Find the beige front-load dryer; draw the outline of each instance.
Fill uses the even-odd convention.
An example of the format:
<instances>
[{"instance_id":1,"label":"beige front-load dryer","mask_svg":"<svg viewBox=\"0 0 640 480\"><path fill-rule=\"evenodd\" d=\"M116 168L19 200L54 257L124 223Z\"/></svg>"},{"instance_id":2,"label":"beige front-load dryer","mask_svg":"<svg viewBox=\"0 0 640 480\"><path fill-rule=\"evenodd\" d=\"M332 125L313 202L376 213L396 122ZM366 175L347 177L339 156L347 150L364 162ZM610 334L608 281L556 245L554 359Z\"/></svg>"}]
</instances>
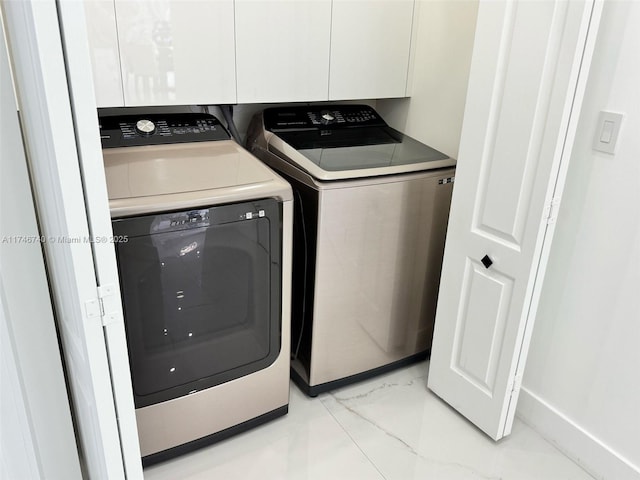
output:
<instances>
[{"instance_id":1,"label":"beige front-load dryer","mask_svg":"<svg viewBox=\"0 0 640 480\"><path fill-rule=\"evenodd\" d=\"M104 161L118 264L137 421L143 463L147 465L192 450L286 413L289 395L290 293L292 225L292 191L285 181L233 141L214 116L202 114L161 115L105 117L100 118Z\"/></svg>"}]
</instances>

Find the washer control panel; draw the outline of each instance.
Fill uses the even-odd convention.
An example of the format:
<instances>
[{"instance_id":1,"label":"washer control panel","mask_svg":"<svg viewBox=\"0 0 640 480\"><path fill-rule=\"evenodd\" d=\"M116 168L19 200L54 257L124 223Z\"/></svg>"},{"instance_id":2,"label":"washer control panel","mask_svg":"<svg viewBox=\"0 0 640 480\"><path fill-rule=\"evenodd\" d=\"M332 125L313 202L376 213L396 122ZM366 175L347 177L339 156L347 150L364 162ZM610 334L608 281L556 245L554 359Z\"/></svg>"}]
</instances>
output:
<instances>
[{"instance_id":1,"label":"washer control panel","mask_svg":"<svg viewBox=\"0 0 640 480\"><path fill-rule=\"evenodd\" d=\"M100 133L103 148L123 147L207 141L229 140L230 136L218 120L212 115L196 113L184 113L180 114L157 114L117 116L106 116L100 117Z\"/></svg>"},{"instance_id":2,"label":"washer control panel","mask_svg":"<svg viewBox=\"0 0 640 480\"><path fill-rule=\"evenodd\" d=\"M381 127L388 126L372 107L366 105L342 104L340 105L329 105L267 108L264 112L264 121L266 129L273 132L317 130L362 127Z\"/></svg>"}]
</instances>

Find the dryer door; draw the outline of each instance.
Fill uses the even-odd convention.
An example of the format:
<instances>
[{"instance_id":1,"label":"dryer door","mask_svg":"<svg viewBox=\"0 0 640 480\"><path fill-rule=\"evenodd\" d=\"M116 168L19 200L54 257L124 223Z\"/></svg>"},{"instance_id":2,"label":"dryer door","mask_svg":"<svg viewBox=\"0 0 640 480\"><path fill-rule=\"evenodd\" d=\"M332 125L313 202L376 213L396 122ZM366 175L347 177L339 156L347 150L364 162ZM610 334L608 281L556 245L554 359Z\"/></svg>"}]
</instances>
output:
<instances>
[{"instance_id":1,"label":"dryer door","mask_svg":"<svg viewBox=\"0 0 640 480\"><path fill-rule=\"evenodd\" d=\"M275 360L280 351L281 208L274 199L251 202L113 221L122 291L126 330L136 407L140 408L214 386L267 367Z\"/></svg>"}]
</instances>

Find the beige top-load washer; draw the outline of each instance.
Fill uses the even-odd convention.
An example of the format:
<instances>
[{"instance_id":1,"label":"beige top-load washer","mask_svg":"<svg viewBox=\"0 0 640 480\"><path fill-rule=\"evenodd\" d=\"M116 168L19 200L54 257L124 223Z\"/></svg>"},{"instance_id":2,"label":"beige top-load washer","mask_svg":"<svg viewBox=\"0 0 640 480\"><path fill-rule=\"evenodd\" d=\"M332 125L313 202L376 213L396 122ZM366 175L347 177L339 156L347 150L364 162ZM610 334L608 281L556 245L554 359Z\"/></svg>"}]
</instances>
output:
<instances>
[{"instance_id":1,"label":"beige top-load washer","mask_svg":"<svg viewBox=\"0 0 640 480\"><path fill-rule=\"evenodd\" d=\"M104 161L119 272L136 415L143 463L147 465L208 444L288 412L289 385L292 194L289 184L229 138L226 131L213 115L183 114L102 117L100 121Z\"/></svg>"},{"instance_id":2,"label":"beige top-load washer","mask_svg":"<svg viewBox=\"0 0 640 480\"><path fill-rule=\"evenodd\" d=\"M366 105L324 105L269 108L254 118L249 128L247 144L251 152L281 174L292 184L294 192L294 238L292 332L292 377L305 392L312 395L391 369L426 356L431 344L445 236L455 171L455 160L389 127L373 108Z\"/></svg>"}]
</instances>

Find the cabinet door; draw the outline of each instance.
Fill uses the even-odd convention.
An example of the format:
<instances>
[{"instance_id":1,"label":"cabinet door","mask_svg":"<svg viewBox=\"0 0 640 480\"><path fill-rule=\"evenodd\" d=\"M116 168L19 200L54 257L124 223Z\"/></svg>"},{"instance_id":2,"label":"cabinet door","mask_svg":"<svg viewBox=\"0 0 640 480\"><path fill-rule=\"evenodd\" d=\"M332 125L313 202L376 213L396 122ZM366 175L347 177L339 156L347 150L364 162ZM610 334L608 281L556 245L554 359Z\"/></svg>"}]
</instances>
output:
<instances>
[{"instance_id":1,"label":"cabinet door","mask_svg":"<svg viewBox=\"0 0 640 480\"><path fill-rule=\"evenodd\" d=\"M406 90L414 4L414 0L333 0L329 94L330 100L362 98L386 98L406 96Z\"/></svg>"},{"instance_id":2,"label":"cabinet door","mask_svg":"<svg viewBox=\"0 0 640 480\"><path fill-rule=\"evenodd\" d=\"M114 4L114 0L93 0L84 3L85 13L91 58L93 79L97 107L113 107L124 106L124 102L116 21Z\"/></svg>"},{"instance_id":3,"label":"cabinet door","mask_svg":"<svg viewBox=\"0 0 640 480\"><path fill-rule=\"evenodd\" d=\"M233 0L115 0L125 102L125 106L148 105L236 103L234 20Z\"/></svg>"},{"instance_id":4,"label":"cabinet door","mask_svg":"<svg viewBox=\"0 0 640 480\"><path fill-rule=\"evenodd\" d=\"M236 0L235 5L236 16L238 103L309 101L328 100L328 80L331 12L331 0L284 1L280 0Z\"/></svg>"}]
</instances>

